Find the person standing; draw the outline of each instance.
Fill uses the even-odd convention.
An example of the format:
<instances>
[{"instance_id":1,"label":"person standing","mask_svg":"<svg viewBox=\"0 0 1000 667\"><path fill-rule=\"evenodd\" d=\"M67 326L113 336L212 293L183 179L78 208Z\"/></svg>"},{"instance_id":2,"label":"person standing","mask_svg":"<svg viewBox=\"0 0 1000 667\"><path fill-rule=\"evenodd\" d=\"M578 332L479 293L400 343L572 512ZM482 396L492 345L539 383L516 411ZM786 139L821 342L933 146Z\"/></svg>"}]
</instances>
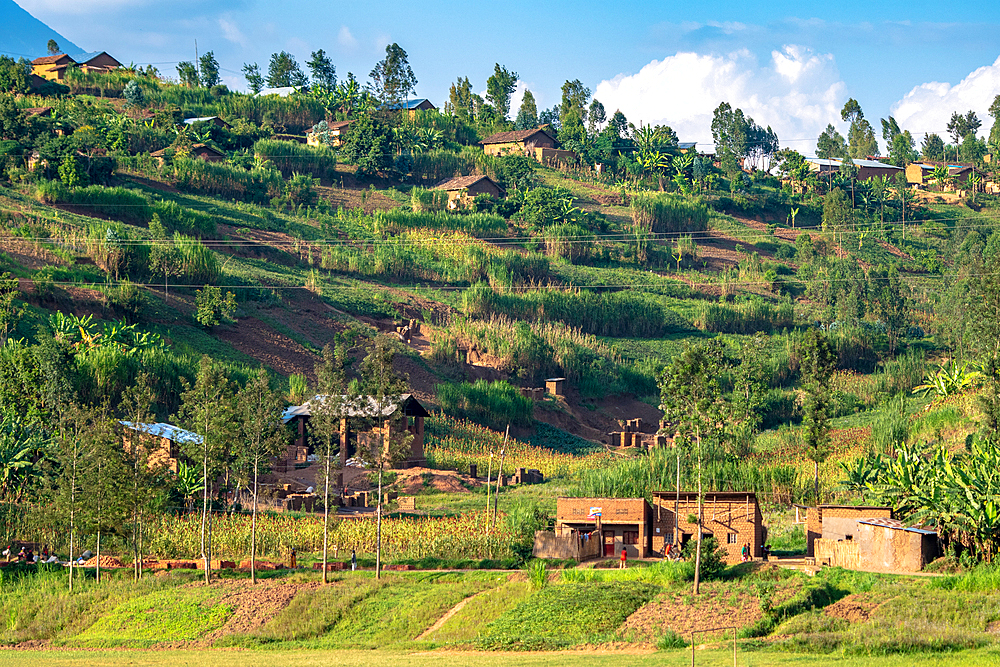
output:
<instances>
[{"instance_id":1,"label":"person standing","mask_svg":"<svg viewBox=\"0 0 1000 667\"><path fill-rule=\"evenodd\" d=\"M627 552L625 547L623 547L621 552L620 565L620 569L626 569Z\"/></svg>"},{"instance_id":2,"label":"person standing","mask_svg":"<svg viewBox=\"0 0 1000 667\"><path fill-rule=\"evenodd\" d=\"M355 571L357 566L357 562L356 549L352 548L351 567L352 571Z\"/></svg>"}]
</instances>

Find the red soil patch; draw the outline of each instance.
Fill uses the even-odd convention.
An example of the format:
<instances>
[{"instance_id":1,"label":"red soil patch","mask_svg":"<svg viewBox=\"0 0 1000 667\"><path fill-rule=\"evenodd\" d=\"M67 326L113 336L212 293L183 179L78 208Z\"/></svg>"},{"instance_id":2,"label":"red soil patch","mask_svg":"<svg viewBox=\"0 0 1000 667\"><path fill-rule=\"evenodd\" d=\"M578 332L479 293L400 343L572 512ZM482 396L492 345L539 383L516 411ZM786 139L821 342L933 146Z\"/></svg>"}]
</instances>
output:
<instances>
[{"instance_id":1,"label":"red soil patch","mask_svg":"<svg viewBox=\"0 0 1000 667\"><path fill-rule=\"evenodd\" d=\"M217 336L239 350L265 364L283 375L298 373L313 376L317 357L300 345L254 317L248 317L240 320L233 328L218 331Z\"/></svg>"},{"instance_id":2,"label":"red soil patch","mask_svg":"<svg viewBox=\"0 0 1000 667\"><path fill-rule=\"evenodd\" d=\"M103 555L100 558L100 566L103 568L122 568L127 566L122 561L115 557ZM98 563L98 557L94 556L82 564L83 567L96 567Z\"/></svg>"},{"instance_id":3,"label":"red soil patch","mask_svg":"<svg viewBox=\"0 0 1000 667\"><path fill-rule=\"evenodd\" d=\"M402 495L412 495L428 488L441 492L458 493L469 492L467 485L475 486L483 484L483 480L471 478L467 475L453 471L431 469L420 467L397 470Z\"/></svg>"},{"instance_id":4,"label":"red soil patch","mask_svg":"<svg viewBox=\"0 0 1000 667\"><path fill-rule=\"evenodd\" d=\"M886 596L870 593L862 593L848 595L825 608L824 613L829 616L845 620L851 623L862 623L868 621L877 608L886 602Z\"/></svg>"}]
</instances>

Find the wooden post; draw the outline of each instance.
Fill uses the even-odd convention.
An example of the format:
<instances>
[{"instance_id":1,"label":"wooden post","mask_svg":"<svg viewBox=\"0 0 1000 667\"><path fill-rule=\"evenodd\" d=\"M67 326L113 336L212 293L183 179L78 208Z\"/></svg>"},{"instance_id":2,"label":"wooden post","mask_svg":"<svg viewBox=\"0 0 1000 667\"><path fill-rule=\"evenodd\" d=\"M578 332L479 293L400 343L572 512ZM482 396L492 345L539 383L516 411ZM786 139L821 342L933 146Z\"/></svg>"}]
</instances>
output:
<instances>
[{"instance_id":1,"label":"wooden post","mask_svg":"<svg viewBox=\"0 0 1000 667\"><path fill-rule=\"evenodd\" d=\"M496 485L496 490L494 494L494 502L493 525L495 528L498 510L498 498L500 485L503 475L503 465L505 458L505 451L509 433L509 425L508 423L505 434L504 445L501 451L501 457L498 471L498 475Z\"/></svg>"}]
</instances>

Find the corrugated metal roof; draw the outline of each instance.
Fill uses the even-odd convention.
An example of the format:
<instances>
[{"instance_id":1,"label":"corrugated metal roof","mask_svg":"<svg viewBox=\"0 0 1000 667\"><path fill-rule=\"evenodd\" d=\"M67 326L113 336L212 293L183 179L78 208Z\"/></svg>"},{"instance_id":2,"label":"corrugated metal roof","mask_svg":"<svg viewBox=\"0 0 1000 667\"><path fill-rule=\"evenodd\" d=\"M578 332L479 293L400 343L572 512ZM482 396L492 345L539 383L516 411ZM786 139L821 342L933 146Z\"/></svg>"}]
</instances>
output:
<instances>
[{"instance_id":1,"label":"corrugated metal roof","mask_svg":"<svg viewBox=\"0 0 1000 667\"><path fill-rule=\"evenodd\" d=\"M928 535L936 535L936 531L912 527L908 527L901 521L896 519L880 518L873 518L871 519L859 519L858 523L875 526L918 533Z\"/></svg>"},{"instance_id":2,"label":"corrugated metal roof","mask_svg":"<svg viewBox=\"0 0 1000 667\"><path fill-rule=\"evenodd\" d=\"M344 416L349 417L377 417L380 411L375 397L371 396L356 397L352 398L345 395L341 395L334 398L344 403ZM392 397L389 405L381 409L381 416L388 417L395 413L398 408L403 407L405 414L419 416L429 416L427 412L411 394L404 394ZM316 395L313 399L301 405L288 407L282 414L282 420L285 424L292 419L300 416L307 417L312 415L311 407L317 403L324 403L329 399L328 395Z\"/></svg>"},{"instance_id":3,"label":"corrugated metal roof","mask_svg":"<svg viewBox=\"0 0 1000 667\"><path fill-rule=\"evenodd\" d=\"M158 437L162 437L178 443L192 442L198 444L203 443L203 437L190 431L165 423L140 423L138 424L126 421L120 421L120 423L130 429L152 435Z\"/></svg>"},{"instance_id":4,"label":"corrugated metal roof","mask_svg":"<svg viewBox=\"0 0 1000 667\"><path fill-rule=\"evenodd\" d=\"M210 121L219 118L219 120L223 120L217 116L209 116L207 117L187 118L182 121L185 124L193 124L199 122Z\"/></svg>"},{"instance_id":5,"label":"corrugated metal roof","mask_svg":"<svg viewBox=\"0 0 1000 667\"><path fill-rule=\"evenodd\" d=\"M297 91L297 87L287 86L289 87L264 88L254 96L259 97L270 95L277 95L281 97L286 97Z\"/></svg>"},{"instance_id":6,"label":"corrugated metal roof","mask_svg":"<svg viewBox=\"0 0 1000 667\"><path fill-rule=\"evenodd\" d=\"M852 161L855 166L859 167L880 168L884 168L902 170L902 168L897 166L876 161L863 159L854 159ZM823 166L829 166L840 167L844 160L836 158L827 159L819 158L807 158L806 161L812 164Z\"/></svg>"}]
</instances>

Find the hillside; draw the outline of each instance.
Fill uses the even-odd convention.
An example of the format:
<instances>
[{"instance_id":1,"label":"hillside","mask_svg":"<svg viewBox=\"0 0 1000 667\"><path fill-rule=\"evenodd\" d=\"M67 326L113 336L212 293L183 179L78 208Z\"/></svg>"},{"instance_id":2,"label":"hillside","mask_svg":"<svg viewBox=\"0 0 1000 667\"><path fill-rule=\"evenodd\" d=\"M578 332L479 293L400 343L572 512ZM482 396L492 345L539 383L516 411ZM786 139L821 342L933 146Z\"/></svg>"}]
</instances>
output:
<instances>
[{"instance_id":1,"label":"hillside","mask_svg":"<svg viewBox=\"0 0 1000 667\"><path fill-rule=\"evenodd\" d=\"M742 650L854 657L961 651L972 661L995 653L997 516L992 504L1000 428L996 350L983 342L1000 339L1000 295L991 279L1000 269L1000 196L943 177L921 190L842 171L823 179L794 166L803 156L783 150L770 172L683 153L669 133L611 123L582 143L571 128L552 130L575 157L542 163L521 152L490 156L478 141L507 126L493 118L381 109L364 95L334 102L319 91L279 99L159 81L152 72L115 71L109 74L70 72L64 97L0 96L0 356L0 531L4 540L61 558L101 549L102 583L88 562L71 595L61 587L74 570L5 564L0 602L11 620L2 640L23 647L335 650L626 650L682 658L678 648L706 622L738 628ZM709 552L694 595L693 539L678 563L657 556L621 571L532 556L536 532L553 528L558 497L647 499L677 489L753 493L763 510L760 537L780 563L725 566ZM806 563L807 538L800 505L890 505L896 518L938 539L924 578L865 574ZM313 404L308 435L277 423L283 410L319 394L385 396L388 412L353 412L340 470L341 416ZM159 446L123 447L130 423L181 426ZM432 187L455 174L488 177L496 195ZM336 146L322 123L351 120L344 144ZM322 586L316 566L326 555L336 566L333 586ZM418 436L424 452L411 469L398 469ZM192 571L204 558L214 584L198 586ZM411 393L425 412L393 413ZM264 584L247 584L251 554ZM146 571L133 587L124 566ZM295 553L302 570L278 570ZM365 572L344 572L354 553ZM376 558L391 569L373 579ZM723 636L705 639L721 652Z\"/></svg>"},{"instance_id":2,"label":"hillside","mask_svg":"<svg viewBox=\"0 0 1000 667\"><path fill-rule=\"evenodd\" d=\"M46 46L50 39L54 39L65 53L75 54L84 52L84 50L65 37L54 30L22 8L13 0L1 0L0 5L0 50L3 54L16 58L23 57L29 60L42 56L47 55Z\"/></svg>"}]
</instances>

